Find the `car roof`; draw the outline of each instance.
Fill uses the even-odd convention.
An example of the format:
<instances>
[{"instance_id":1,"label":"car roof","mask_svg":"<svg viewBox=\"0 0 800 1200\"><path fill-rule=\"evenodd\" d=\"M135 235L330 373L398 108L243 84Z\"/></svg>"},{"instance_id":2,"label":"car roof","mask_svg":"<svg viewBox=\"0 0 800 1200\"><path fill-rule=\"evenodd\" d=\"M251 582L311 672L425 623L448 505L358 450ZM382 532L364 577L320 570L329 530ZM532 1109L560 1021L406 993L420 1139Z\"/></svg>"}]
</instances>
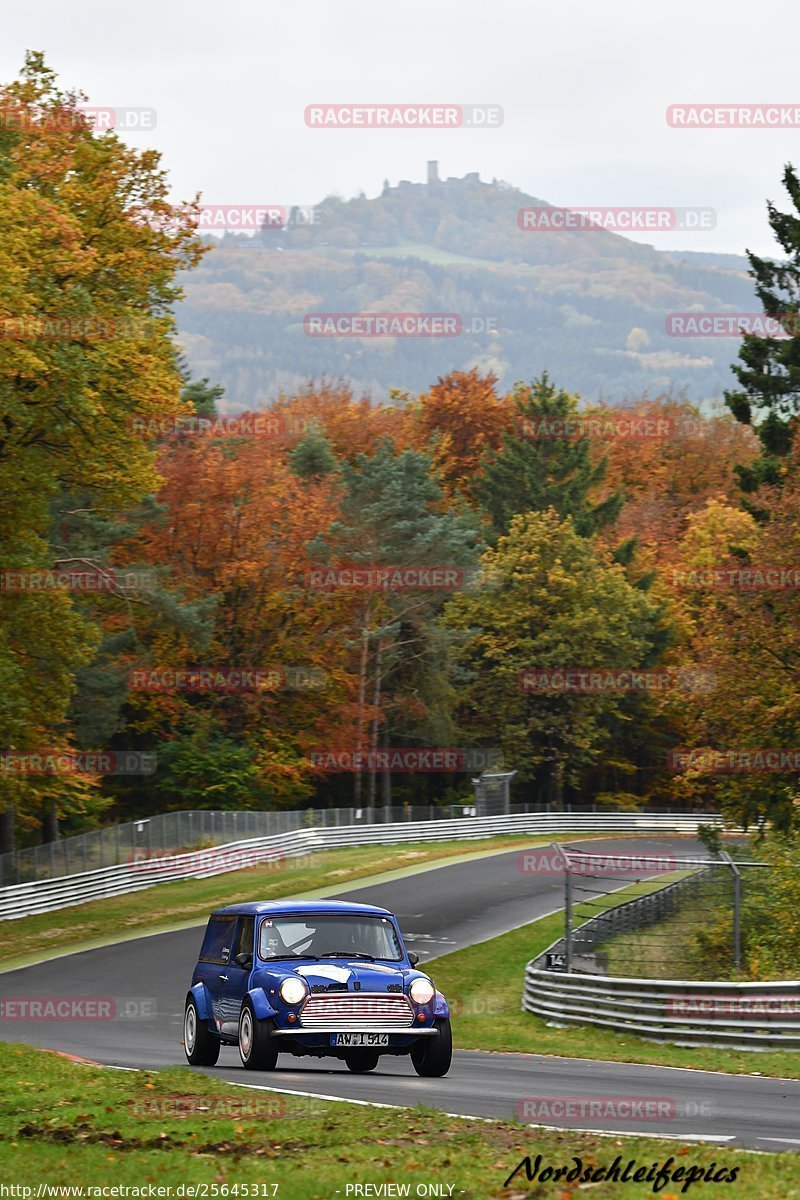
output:
<instances>
[{"instance_id":1,"label":"car roof","mask_svg":"<svg viewBox=\"0 0 800 1200\"><path fill-rule=\"evenodd\" d=\"M375 906L351 902L327 900L290 901L273 900L262 902L251 902L236 904L213 910L212 916L257 915L273 915L277 914L290 915L294 913L324 913L346 915L373 915L388 916L392 915L388 909Z\"/></svg>"}]
</instances>

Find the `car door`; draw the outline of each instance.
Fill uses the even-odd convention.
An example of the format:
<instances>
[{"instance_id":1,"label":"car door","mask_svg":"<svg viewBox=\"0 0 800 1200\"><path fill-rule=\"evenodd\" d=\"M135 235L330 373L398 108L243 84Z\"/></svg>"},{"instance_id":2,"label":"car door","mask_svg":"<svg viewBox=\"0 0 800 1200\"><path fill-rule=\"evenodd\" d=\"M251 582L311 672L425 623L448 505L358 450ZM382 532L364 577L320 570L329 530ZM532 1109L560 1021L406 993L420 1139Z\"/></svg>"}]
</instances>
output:
<instances>
[{"instance_id":1,"label":"car door","mask_svg":"<svg viewBox=\"0 0 800 1200\"><path fill-rule=\"evenodd\" d=\"M214 1026L218 1033L224 1032L224 1007L226 1000L226 989L230 980L230 972L229 965L232 955L238 922L237 915L211 916L204 939L193 981L203 983L210 999Z\"/></svg>"},{"instance_id":2,"label":"car door","mask_svg":"<svg viewBox=\"0 0 800 1200\"><path fill-rule=\"evenodd\" d=\"M255 917L244 915L239 917L225 969L219 973L217 981L218 989L215 1006L215 1015L218 1019L218 1030L226 1036L237 1036L240 1012L243 1000L248 988L253 962L254 927Z\"/></svg>"}]
</instances>

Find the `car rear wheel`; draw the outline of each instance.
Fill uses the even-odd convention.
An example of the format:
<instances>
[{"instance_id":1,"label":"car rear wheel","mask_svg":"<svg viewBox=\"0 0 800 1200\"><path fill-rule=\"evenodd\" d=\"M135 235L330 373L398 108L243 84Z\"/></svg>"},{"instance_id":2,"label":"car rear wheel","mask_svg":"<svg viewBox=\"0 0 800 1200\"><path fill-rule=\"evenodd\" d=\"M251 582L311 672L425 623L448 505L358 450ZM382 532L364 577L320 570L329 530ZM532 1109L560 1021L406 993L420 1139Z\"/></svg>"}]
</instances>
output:
<instances>
[{"instance_id":1,"label":"car rear wheel","mask_svg":"<svg viewBox=\"0 0 800 1200\"><path fill-rule=\"evenodd\" d=\"M214 1066L218 1061L220 1050L220 1041L208 1029L206 1022L200 1019L197 1012L196 1004L193 998L189 998L186 1004L184 1022L184 1047L187 1059L191 1065L206 1066Z\"/></svg>"},{"instance_id":2,"label":"car rear wheel","mask_svg":"<svg viewBox=\"0 0 800 1200\"><path fill-rule=\"evenodd\" d=\"M261 1020L256 1017L250 1001L246 999L241 1010L239 1024L239 1049L241 1061L245 1069L258 1070L273 1070L276 1066L278 1051L274 1038L270 1036L274 1023L268 1020Z\"/></svg>"},{"instance_id":3,"label":"car rear wheel","mask_svg":"<svg viewBox=\"0 0 800 1200\"><path fill-rule=\"evenodd\" d=\"M446 1075L450 1068L452 1059L452 1033L449 1019L440 1019L435 1022L439 1035L419 1039L412 1048L411 1053L412 1062L418 1075L428 1077L440 1077Z\"/></svg>"},{"instance_id":4,"label":"car rear wheel","mask_svg":"<svg viewBox=\"0 0 800 1200\"><path fill-rule=\"evenodd\" d=\"M379 1057L379 1053L372 1051L358 1051L346 1055L345 1060L348 1070L354 1073L365 1073L374 1070L378 1063Z\"/></svg>"}]
</instances>

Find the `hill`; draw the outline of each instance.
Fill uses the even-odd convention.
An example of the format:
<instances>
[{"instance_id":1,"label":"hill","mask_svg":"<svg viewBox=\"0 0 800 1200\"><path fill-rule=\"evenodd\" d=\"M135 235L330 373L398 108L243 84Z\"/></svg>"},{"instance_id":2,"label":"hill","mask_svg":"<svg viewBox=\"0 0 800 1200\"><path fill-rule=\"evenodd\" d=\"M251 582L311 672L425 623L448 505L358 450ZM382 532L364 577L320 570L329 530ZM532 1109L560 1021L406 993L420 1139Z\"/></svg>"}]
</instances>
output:
<instances>
[{"instance_id":1,"label":"hill","mask_svg":"<svg viewBox=\"0 0 800 1200\"><path fill-rule=\"evenodd\" d=\"M547 369L559 384L590 399L622 400L644 392L682 391L696 401L711 400L732 384L730 365L737 355L736 339L677 339L666 334L665 321L670 312L757 310L744 256L690 251L660 251L606 230L523 231L516 220L520 209L548 204L502 182L485 183L474 175L422 184L403 181L375 198L327 198L315 209L315 224L264 230L253 238L227 233L184 282L186 298L179 311L181 338L191 369L225 384L229 409L248 408L312 377L343 378L383 399L392 387L417 393L449 370L477 366L497 373L502 388ZM463 331L452 337L357 338L309 336L303 318L318 313L453 313L459 315Z\"/></svg>"}]
</instances>

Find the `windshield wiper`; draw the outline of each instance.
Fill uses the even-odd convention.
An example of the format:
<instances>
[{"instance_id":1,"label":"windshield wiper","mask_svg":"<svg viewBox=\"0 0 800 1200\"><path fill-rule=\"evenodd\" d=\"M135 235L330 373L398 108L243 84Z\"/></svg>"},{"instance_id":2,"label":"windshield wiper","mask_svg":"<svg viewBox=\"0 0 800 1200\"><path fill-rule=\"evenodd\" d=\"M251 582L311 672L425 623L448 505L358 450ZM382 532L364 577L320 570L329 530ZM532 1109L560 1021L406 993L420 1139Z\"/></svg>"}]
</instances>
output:
<instances>
[{"instance_id":1,"label":"windshield wiper","mask_svg":"<svg viewBox=\"0 0 800 1200\"><path fill-rule=\"evenodd\" d=\"M337 951L335 952L328 952L320 956L321 958L332 957L358 958L371 961L375 961L375 956L366 953L346 951Z\"/></svg>"}]
</instances>

